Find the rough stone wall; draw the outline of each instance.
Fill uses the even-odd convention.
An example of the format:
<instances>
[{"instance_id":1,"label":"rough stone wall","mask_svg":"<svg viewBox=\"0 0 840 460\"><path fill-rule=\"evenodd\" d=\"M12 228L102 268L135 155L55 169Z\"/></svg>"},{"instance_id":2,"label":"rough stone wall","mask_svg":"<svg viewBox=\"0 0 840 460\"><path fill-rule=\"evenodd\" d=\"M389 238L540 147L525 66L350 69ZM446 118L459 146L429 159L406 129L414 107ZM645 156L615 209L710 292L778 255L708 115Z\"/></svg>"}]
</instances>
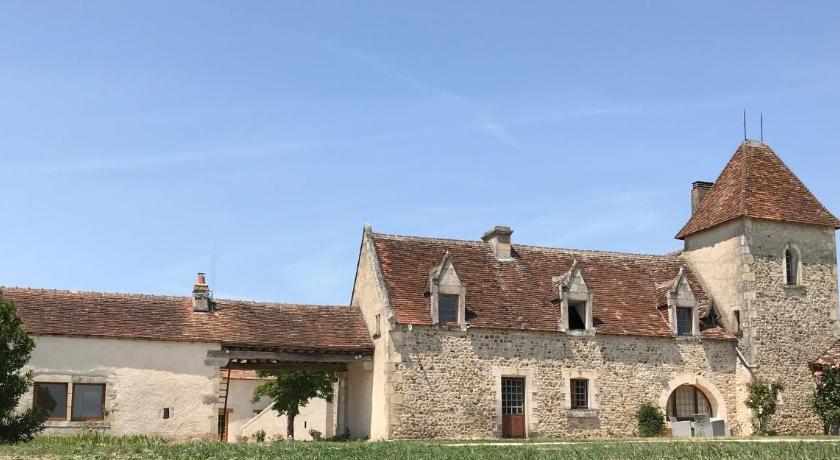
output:
<instances>
[{"instance_id":1,"label":"rough stone wall","mask_svg":"<svg viewBox=\"0 0 840 460\"><path fill-rule=\"evenodd\" d=\"M496 330L442 331L435 327L415 327L410 332L406 327L391 332L394 345L402 360L391 364L389 417L391 422L389 433L391 438L492 438L500 436L501 420L498 411L498 380L500 375L521 375L526 377L526 391L530 404L526 404L526 424L529 437L595 437L634 436L638 430L633 414L643 400L658 403L668 391L670 381L688 376L696 376L710 382L719 392L720 403L727 408L726 419L734 419L737 359L732 342L727 341L598 335L591 337L571 337L564 334ZM568 376L578 371L594 374L598 410L579 413L567 410Z\"/></svg>"},{"instance_id":2,"label":"rough stone wall","mask_svg":"<svg viewBox=\"0 0 840 460\"><path fill-rule=\"evenodd\" d=\"M204 364L208 349L220 349L218 344L182 343L69 337L37 336L35 349L28 365L36 382L66 382L71 393L73 383L106 383L105 411L109 412L105 420L96 424L108 433L116 435L144 434L182 440L191 439L215 439L217 427L217 410L218 366ZM69 420L71 397L68 393L67 421L47 421L46 434L76 434L91 423ZM21 398L20 410L32 405L32 389ZM161 413L166 406L172 409L172 417L164 420Z\"/></svg>"},{"instance_id":3,"label":"rough stone wall","mask_svg":"<svg viewBox=\"0 0 840 460\"><path fill-rule=\"evenodd\" d=\"M835 234L834 229L805 225L764 221L751 221L746 231L753 260L748 269L755 274L754 299L750 307L750 320L755 349L756 377L780 381L785 387L773 422L776 429L782 433L796 432L807 434L818 434L823 432L822 423L814 414L810 404L815 384L807 365L836 340L838 304ZM802 265L800 286L786 286L783 264L785 244L794 244L799 251Z\"/></svg>"}]
</instances>

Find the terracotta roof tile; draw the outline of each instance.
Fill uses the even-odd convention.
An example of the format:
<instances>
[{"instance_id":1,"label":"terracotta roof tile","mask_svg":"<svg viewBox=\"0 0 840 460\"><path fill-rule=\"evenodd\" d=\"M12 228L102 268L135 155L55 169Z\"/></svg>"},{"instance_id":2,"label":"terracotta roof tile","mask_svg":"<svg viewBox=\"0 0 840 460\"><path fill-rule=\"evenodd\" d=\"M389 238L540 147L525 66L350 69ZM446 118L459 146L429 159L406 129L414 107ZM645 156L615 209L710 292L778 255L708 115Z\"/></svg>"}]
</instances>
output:
<instances>
[{"instance_id":1,"label":"terracotta roof tile","mask_svg":"<svg viewBox=\"0 0 840 460\"><path fill-rule=\"evenodd\" d=\"M216 299L214 312L193 312L191 297L183 297L67 291L6 287L1 289L4 296L15 303L25 329L31 334L103 337L107 338L220 343L231 346L277 348L286 350L352 352L371 351L373 347L359 309L351 307L299 305Z\"/></svg>"},{"instance_id":2,"label":"terracotta roof tile","mask_svg":"<svg viewBox=\"0 0 840 460\"><path fill-rule=\"evenodd\" d=\"M840 228L840 221L822 205L799 179L766 144L754 141L744 141L737 150L691 218L675 237L679 239L739 217L745 217L819 225Z\"/></svg>"},{"instance_id":3,"label":"terracotta roof tile","mask_svg":"<svg viewBox=\"0 0 840 460\"><path fill-rule=\"evenodd\" d=\"M497 261L489 244L484 242L397 236L373 233L374 243L397 322L407 324L430 325L429 272L442 261L446 251L450 252L455 269L466 286L467 319L473 327L557 331L560 314L554 277L563 277L577 260L585 281L593 291L593 313L595 328L598 333L650 336L671 336L670 329L657 308L661 300L657 293L657 286L676 279L682 266L689 275L689 282L701 303L708 303L707 297L696 278L683 263L680 253L661 256L573 250L514 245L512 261ZM722 330L703 331L704 336L732 339L731 335Z\"/></svg>"}]
</instances>

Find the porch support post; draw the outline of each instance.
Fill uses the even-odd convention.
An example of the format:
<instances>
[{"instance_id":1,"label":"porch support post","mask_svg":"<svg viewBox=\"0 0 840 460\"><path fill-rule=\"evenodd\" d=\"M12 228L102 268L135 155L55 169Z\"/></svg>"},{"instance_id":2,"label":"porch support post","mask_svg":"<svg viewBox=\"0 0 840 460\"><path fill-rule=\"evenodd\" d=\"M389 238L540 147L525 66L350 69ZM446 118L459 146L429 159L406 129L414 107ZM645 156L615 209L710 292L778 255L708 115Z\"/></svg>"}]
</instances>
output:
<instances>
[{"instance_id":1,"label":"porch support post","mask_svg":"<svg viewBox=\"0 0 840 460\"><path fill-rule=\"evenodd\" d=\"M337 413L336 428L336 436L340 436L349 431L348 416L348 402L347 393L348 389L347 378L347 371L335 372L338 379L338 394L336 400Z\"/></svg>"}]
</instances>

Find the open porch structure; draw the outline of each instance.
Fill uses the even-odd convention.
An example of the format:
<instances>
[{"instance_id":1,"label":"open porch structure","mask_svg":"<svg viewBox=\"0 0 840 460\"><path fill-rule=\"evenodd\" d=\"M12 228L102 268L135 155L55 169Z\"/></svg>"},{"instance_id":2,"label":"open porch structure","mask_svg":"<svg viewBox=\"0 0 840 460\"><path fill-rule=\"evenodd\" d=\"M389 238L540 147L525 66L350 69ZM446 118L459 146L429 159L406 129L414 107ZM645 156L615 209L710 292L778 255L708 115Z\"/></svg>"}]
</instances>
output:
<instances>
[{"instance_id":1,"label":"open porch structure","mask_svg":"<svg viewBox=\"0 0 840 460\"><path fill-rule=\"evenodd\" d=\"M207 354L208 362L217 363L222 370L219 391L220 420L219 435L221 440L226 432L227 394L230 383L230 372L236 370L271 371L298 370L316 370L333 372L338 380L334 401L336 409L335 434L347 434L352 437L363 438L369 436L370 418L370 407L369 400L371 392L371 374L373 362L373 350L337 350L333 348L322 350L305 349L299 350L270 347L224 346L219 350L209 350Z\"/></svg>"}]
</instances>

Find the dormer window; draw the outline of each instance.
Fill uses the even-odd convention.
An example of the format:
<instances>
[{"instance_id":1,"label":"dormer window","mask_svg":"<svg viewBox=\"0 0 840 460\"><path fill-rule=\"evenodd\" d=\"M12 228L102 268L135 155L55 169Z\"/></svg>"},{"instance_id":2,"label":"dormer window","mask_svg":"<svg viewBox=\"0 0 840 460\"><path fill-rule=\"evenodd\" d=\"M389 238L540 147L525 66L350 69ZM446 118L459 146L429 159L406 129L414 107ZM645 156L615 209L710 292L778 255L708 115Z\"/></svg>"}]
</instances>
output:
<instances>
[{"instance_id":1,"label":"dormer window","mask_svg":"<svg viewBox=\"0 0 840 460\"><path fill-rule=\"evenodd\" d=\"M677 335L692 335L693 331L692 320L693 313L692 308L682 307L676 307L677 317Z\"/></svg>"},{"instance_id":2,"label":"dormer window","mask_svg":"<svg viewBox=\"0 0 840 460\"><path fill-rule=\"evenodd\" d=\"M568 300L568 330L586 330L586 301L576 300Z\"/></svg>"},{"instance_id":3,"label":"dormer window","mask_svg":"<svg viewBox=\"0 0 840 460\"><path fill-rule=\"evenodd\" d=\"M669 312L668 316L672 333L678 336L696 336L700 334L699 315L699 302L694 294L692 290L686 274L682 268L681 268L668 293L668 306Z\"/></svg>"},{"instance_id":4,"label":"dormer window","mask_svg":"<svg viewBox=\"0 0 840 460\"><path fill-rule=\"evenodd\" d=\"M458 295L444 294L438 294L438 324L458 323L458 311L459 297Z\"/></svg>"},{"instance_id":5,"label":"dormer window","mask_svg":"<svg viewBox=\"0 0 840 460\"><path fill-rule=\"evenodd\" d=\"M466 328L465 311L466 284L461 281L453 262L451 254L447 251L440 265L432 269L430 274L429 289L431 296L431 315L433 323L445 327L456 326L462 330Z\"/></svg>"},{"instance_id":6,"label":"dormer window","mask_svg":"<svg viewBox=\"0 0 840 460\"><path fill-rule=\"evenodd\" d=\"M792 245L788 244L785 249L784 256L784 266L785 284L789 286L793 286L801 284L800 277L800 262L798 250Z\"/></svg>"},{"instance_id":7,"label":"dormer window","mask_svg":"<svg viewBox=\"0 0 840 460\"><path fill-rule=\"evenodd\" d=\"M558 287L560 296L561 308L561 320L560 329L577 335L591 335L594 331L592 313L592 292L586 283L577 262L574 261L572 267L568 273L559 279L560 283Z\"/></svg>"}]
</instances>

